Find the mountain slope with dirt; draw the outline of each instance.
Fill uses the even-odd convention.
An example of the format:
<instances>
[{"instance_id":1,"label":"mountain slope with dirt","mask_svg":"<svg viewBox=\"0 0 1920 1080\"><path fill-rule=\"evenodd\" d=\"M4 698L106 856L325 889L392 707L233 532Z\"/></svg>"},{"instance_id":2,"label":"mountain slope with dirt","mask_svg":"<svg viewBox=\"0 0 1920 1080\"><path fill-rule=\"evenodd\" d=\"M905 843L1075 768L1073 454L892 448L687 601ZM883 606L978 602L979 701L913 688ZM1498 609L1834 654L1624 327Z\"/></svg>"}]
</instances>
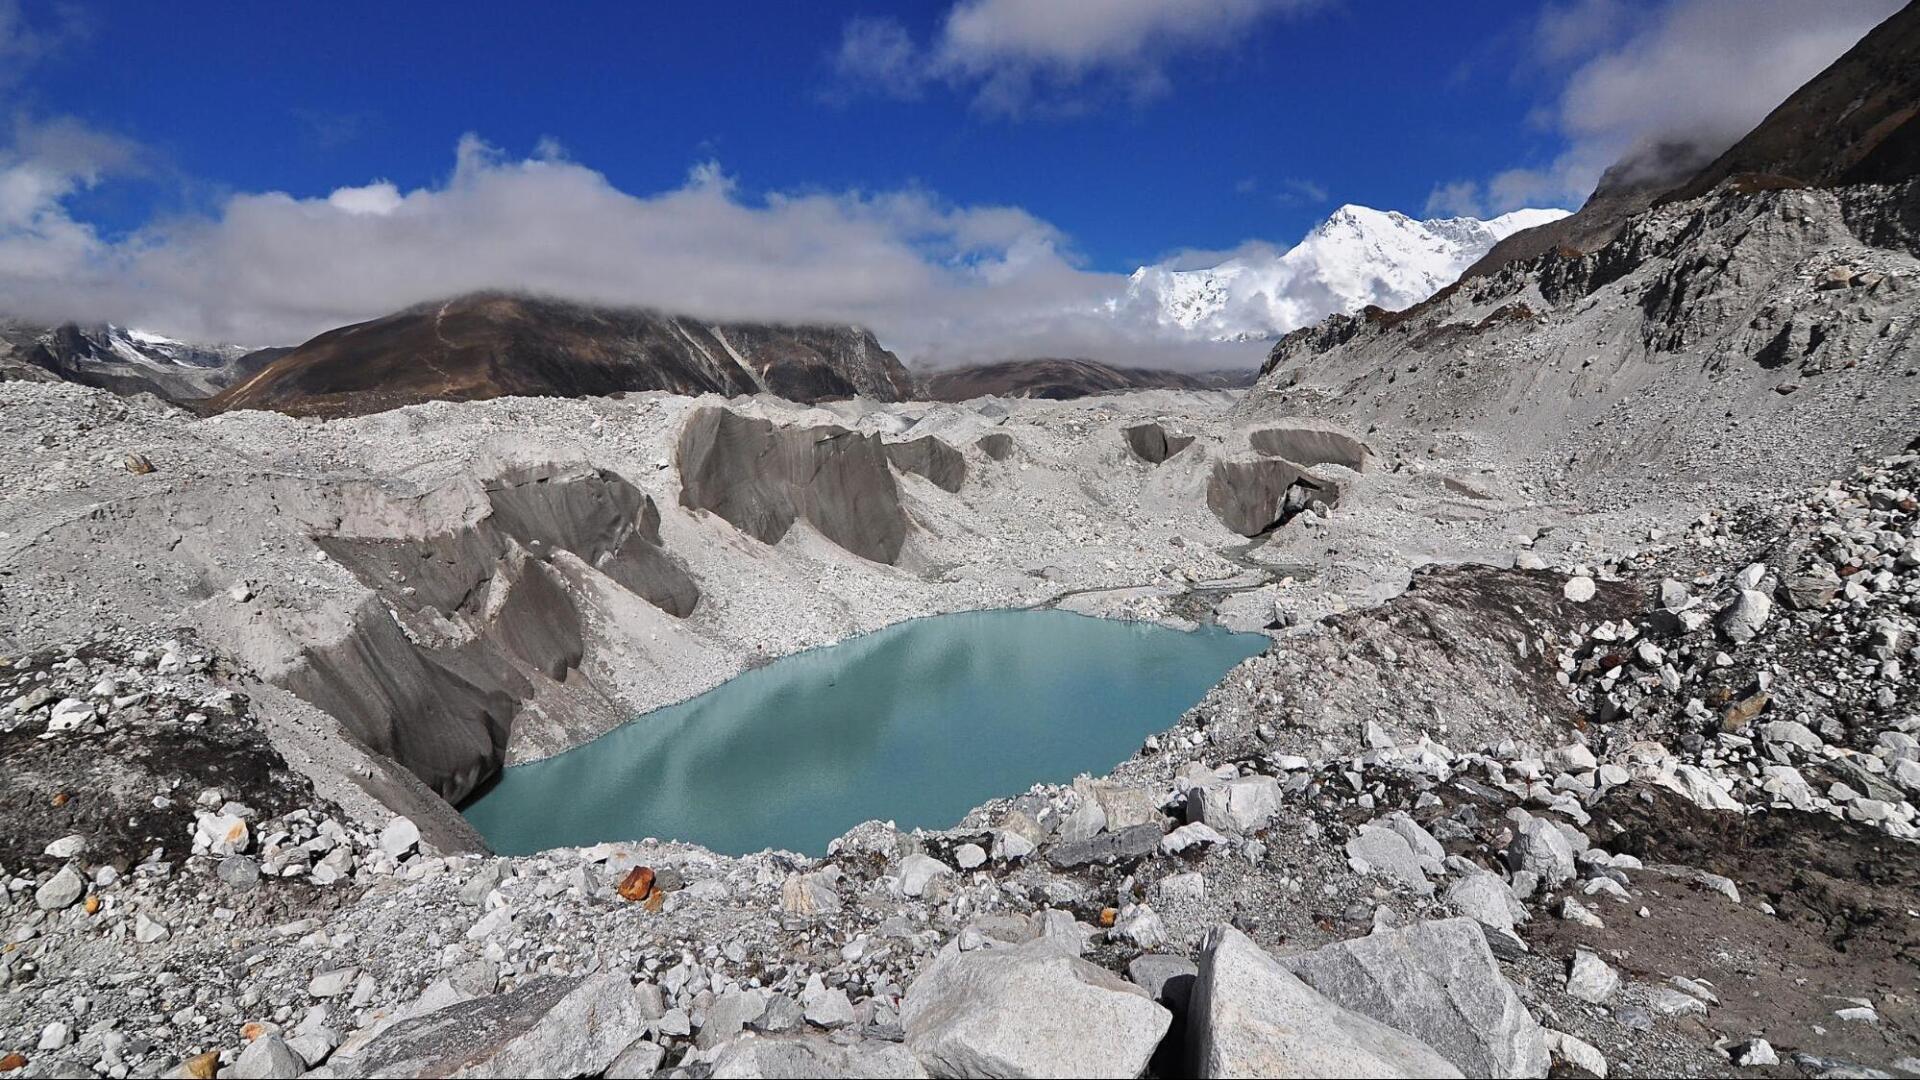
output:
<instances>
[{"instance_id":1,"label":"mountain slope with dirt","mask_svg":"<svg viewBox=\"0 0 1920 1080\"><path fill-rule=\"evenodd\" d=\"M896 358L861 328L714 323L634 309L608 309L513 294L473 294L333 330L314 338L209 401L211 410L268 409L294 414L331 417L357 415L435 400L482 400L505 396L586 396L650 390L731 395L765 392L804 402L864 396L888 402L917 397L915 383Z\"/></svg>"}]
</instances>

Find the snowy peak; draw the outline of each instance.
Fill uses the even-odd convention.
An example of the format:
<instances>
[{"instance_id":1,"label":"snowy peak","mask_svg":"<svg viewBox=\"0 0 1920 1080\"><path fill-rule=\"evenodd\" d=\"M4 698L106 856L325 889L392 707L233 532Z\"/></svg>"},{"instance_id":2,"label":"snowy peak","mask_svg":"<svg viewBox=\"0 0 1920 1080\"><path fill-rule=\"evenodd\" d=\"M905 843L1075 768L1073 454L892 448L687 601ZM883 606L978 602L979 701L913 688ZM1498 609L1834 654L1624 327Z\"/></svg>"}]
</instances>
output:
<instances>
[{"instance_id":1,"label":"snowy peak","mask_svg":"<svg viewBox=\"0 0 1920 1080\"><path fill-rule=\"evenodd\" d=\"M1565 210L1524 208L1489 220L1461 217L1417 220L1398 212L1350 204L1339 207L1294 247L1283 251L1263 245L1250 245L1235 256L1208 268L1175 270L1161 265L1141 267L1130 276L1126 296L1113 304L1116 311L1151 320L1163 328L1217 340L1244 340L1274 337L1337 312L1352 312L1370 304L1397 310L1417 303L1457 279L1462 271L1507 235L1564 217Z\"/></svg>"}]
</instances>

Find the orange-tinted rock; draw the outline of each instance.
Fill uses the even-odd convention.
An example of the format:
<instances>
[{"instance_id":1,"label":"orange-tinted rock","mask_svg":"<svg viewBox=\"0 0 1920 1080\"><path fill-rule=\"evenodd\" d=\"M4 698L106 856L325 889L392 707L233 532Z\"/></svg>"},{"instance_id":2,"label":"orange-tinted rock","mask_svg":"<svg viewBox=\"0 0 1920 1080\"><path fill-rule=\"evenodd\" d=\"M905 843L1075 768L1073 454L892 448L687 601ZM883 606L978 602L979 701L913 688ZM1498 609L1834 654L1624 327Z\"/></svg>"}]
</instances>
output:
<instances>
[{"instance_id":1,"label":"orange-tinted rock","mask_svg":"<svg viewBox=\"0 0 1920 1080\"><path fill-rule=\"evenodd\" d=\"M1106 907L1101 910L1099 918L1099 923L1102 928L1112 928L1115 924L1117 917L1117 909L1110 907Z\"/></svg>"},{"instance_id":2,"label":"orange-tinted rock","mask_svg":"<svg viewBox=\"0 0 1920 1080\"><path fill-rule=\"evenodd\" d=\"M25 1056L17 1052L11 1052L0 1058L0 1072L9 1072L23 1068L29 1062Z\"/></svg>"},{"instance_id":3,"label":"orange-tinted rock","mask_svg":"<svg viewBox=\"0 0 1920 1080\"><path fill-rule=\"evenodd\" d=\"M618 894L624 899L630 901L644 901L654 892L655 873L650 867L638 866L628 872L617 887Z\"/></svg>"},{"instance_id":4,"label":"orange-tinted rock","mask_svg":"<svg viewBox=\"0 0 1920 1080\"><path fill-rule=\"evenodd\" d=\"M213 1080L217 1073L219 1062L219 1052L207 1052L187 1059L180 1065L177 1075L193 1078L197 1080Z\"/></svg>"},{"instance_id":5,"label":"orange-tinted rock","mask_svg":"<svg viewBox=\"0 0 1920 1080\"><path fill-rule=\"evenodd\" d=\"M660 889L656 889L649 894L644 902L645 909L650 912L657 913L663 910L666 892Z\"/></svg>"},{"instance_id":6,"label":"orange-tinted rock","mask_svg":"<svg viewBox=\"0 0 1920 1080\"><path fill-rule=\"evenodd\" d=\"M84 910L89 915L93 915L98 913L102 906L101 898L96 894L86 896L84 903Z\"/></svg>"}]
</instances>

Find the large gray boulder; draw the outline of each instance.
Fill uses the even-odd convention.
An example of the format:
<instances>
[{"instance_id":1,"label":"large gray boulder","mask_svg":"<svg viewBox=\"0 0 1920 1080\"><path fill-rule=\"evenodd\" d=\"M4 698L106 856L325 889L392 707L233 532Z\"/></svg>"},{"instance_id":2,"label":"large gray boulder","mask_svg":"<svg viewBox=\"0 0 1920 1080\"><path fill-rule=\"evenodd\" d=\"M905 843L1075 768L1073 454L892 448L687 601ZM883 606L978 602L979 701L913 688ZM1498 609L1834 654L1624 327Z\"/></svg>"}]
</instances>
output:
<instances>
[{"instance_id":1,"label":"large gray boulder","mask_svg":"<svg viewBox=\"0 0 1920 1080\"><path fill-rule=\"evenodd\" d=\"M1186 807L1188 820L1206 824L1224 833L1251 833L1266 826L1279 814L1281 807L1279 781L1272 776L1257 775L1198 786L1189 790Z\"/></svg>"},{"instance_id":2,"label":"large gray boulder","mask_svg":"<svg viewBox=\"0 0 1920 1080\"><path fill-rule=\"evenodd\" d=\"M1216 460L1208 481L1207 506L1228 529L1247 537L1265 534L1317 501L1336 506L1341 495L1338 485L1292 463L1278 458Z\"/></svg>"},{"instance_id":3,"label":"large gray boulder","mask_svg":"<svg viewBox=\"0 0 1920 1080\"><path fill-rule=\"evenodd\" d=\"M465 1078L598 1075L627 1047L642 1037L653 1014L648 999L622 974L602 974L581 978L545 977L529 981L509 992L467 1000L394 1025L351 1056L337 1056L328 1063L338 1077L459 1076Z\"/></svg>"},{"instance_id":4,"label":"large gray boulder","mask_svg":"<svg viewBox=\"0 0 1920 1080\"><path fill-rule=\"evenodd\" d=\"M711 1077L715 1080L804 1080L844 1078L848 1080L912 1080L928 1076L912 1052L901 1044L870 1039L841 1043L816 1035L770 1037L747 1033L723 1045L712 1063Z\"/></svg>"},{"instance_id":5,"label":"large gray boulder","mask_svg":"<svg viewBox=\"0 0 1920 1080\"><path fill-rule=\"evenodd\" d=\"M1248 436L1250 448L1263 456L1280 458L1304 467L1326 464L1340 465L1355 471L1365 471L1372 459L1372 450L1364 441L1334 426L1300 422L1289 422L1253 431Z\"/></svg>"},{"instance_id":6,"label":"large gray boulder","mask_svg":"<svg viewBox=\"0 0 1920 1080\"><path fill-rule=\"evenodd\" d=\"M934 436L926 436L909 441L885 444L886 454L895 468L922 476L944 490L957 493L962 487L966 474L965 458L960 451Z\"/></svg>"},{"instance_id":7,"label":"large gray boulder","mask_svg":"<svg viewBox=\"0 0 1920 1080\"><path fill-rule=\"evenodd\" d=\"M1548 888L1555 888L1573 879L1577 872L1577 853L1571 840L1565 832L1547 818L1530 816L1516 823L1515 836L1507 851L1507 861L1510 869L1534 873Z\"/></svg>"},{"instance_id":8,"label":"large gray boulder","mask_svg":"<svg viewBox=\"0 0 1920 1080\"><path fill-rule=\"evenodd\" d=\"M1329 1078L1460 1077L1461 1072L1431 1048L1382 1023L1341 1007L1302 981L1240 931L1223 925L1210 933L1191 996L1187 1019L1189 1066L1195 1077L1324 1077Z\"/></svg>"},{"instance_id":9,"label":"large gray boulder","mask_svg":"<svg viewBox=\"0 0 1920 1080\"><path fill-rule=\"evenodd\" d=\"M1549 1056L1545 1035L1502 974L1478 923L1467 917L1417 923L1399 930L1384 930L1279 961L1315 989L1342 1006L1403 1031L1432 1047L1467 1075L1489 1077L1539 1077L1547 1075Z\"/></svg>"},{"instance_id":10,"label":"large gray boulder","mask_svg":"<svg viewBox=\"0 0 1920 1080\"><path fill-rule=\"evenodd\" d=\"M711 512L764 543L778 544L796 520L804 518L834 543L869 560L891 564L896 560L906 537L907 521L885 447L877 435L864 435L833 425L806 428L781 426L716 407L697 409L684 425L676 448L683 507Z\"/></svg>"},{"instance_id":11,"label":"large gray boulder","mask_svg":"<svg viewBox=\"0 0 1920 1080\"><path fill-rule=\"evenodd\" d=\"M1144 990L1041 939L1021 945L962 952L950 945L912 982L900 1011L909 1047L934 1077L1135 1077L1141 1075L1170 1024L1172 1015Z\"/></svg>"}]
</instances>

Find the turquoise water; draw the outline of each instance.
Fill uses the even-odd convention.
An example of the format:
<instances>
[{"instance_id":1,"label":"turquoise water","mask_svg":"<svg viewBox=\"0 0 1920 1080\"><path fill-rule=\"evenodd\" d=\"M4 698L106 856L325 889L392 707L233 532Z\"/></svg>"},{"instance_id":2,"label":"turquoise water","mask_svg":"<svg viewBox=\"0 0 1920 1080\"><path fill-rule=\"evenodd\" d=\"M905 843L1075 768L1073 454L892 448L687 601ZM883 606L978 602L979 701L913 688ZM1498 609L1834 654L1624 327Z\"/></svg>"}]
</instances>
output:
<instances>
[{"instance_id":1,"label":"turquoise water","mask_svg":"<svg viewBox=\"0 0 1920 1080\"><path fill-rule=\"evenodd\" d=\"M909 621L829 647L789 656L740 675L700 697L644 715L605 736L555 757L505 769L502 778L465 808L465 815L498 853L511 854L649 836L695 842L727 855L776 848L820 855L830 840L866 819L893 819L901 828L950 826L981 802L1087 772L1102 773L1131 755L1146 735L1169 727L1233 666L1266 648L1267 637L1209 628L1191 632L1045 610L961 613Z\"/></svg>"}]
</instances>

